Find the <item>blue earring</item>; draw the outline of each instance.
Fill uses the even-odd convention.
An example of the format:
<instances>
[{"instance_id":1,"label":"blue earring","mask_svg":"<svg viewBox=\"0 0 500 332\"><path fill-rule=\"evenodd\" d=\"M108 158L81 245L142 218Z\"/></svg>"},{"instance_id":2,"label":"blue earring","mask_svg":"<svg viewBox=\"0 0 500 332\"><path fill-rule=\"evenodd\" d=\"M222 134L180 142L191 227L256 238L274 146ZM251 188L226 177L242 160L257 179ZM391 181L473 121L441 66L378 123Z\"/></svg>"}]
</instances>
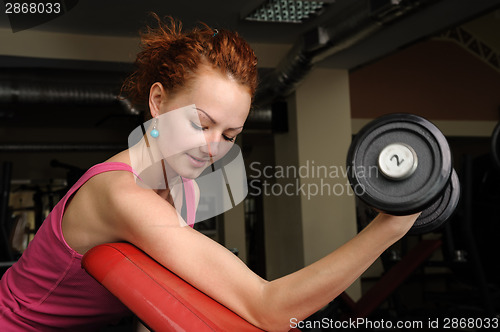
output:
<instances>
[{"instance_id":1,"label":"blue earring","mask_svg":"<svg viewBox=\"0 0 500 332\"><path fill-rule=\"evenodd\" d=\"M150 133L151 137L156 138L159 136L159 131L157 129L157 118L154 118L153 123L153 128Z\"/></svg>"}]
</instances>

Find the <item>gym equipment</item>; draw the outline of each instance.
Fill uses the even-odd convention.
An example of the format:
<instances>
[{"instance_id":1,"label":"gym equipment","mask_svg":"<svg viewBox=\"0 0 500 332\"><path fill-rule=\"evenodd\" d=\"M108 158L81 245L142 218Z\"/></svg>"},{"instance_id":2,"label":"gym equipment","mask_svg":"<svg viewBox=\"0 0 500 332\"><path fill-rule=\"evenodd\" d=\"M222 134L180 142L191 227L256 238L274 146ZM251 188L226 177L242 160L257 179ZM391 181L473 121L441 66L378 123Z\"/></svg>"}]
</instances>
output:
<instances>
[{"instance_id":1,"label":"gym equipment","mask_svg":"<svg viewBox=\"0 0 500 332\"><path fill-rule=\"evenodd\" d=\"M340 298L347 306L348 311L342 319L351 318L366 318L376 310L403 282L422 264L438 249L441 247L442 243L440 239L434 239L432 240L423 240L409 252L406 256L383 275L374 286L364 293L362 297L356 302L350 298L346 292L341 293Z\"/></svg>"},{"instance_id":2,"label":"gym equipment","mask_svg":"<svg viewBox=\"0 0 500 332\"><path fill-rule=\"evenodd\" d=\"M219 303L198 290L162 266L136 247L127 243L112 243L97 246L88 251L83 257L82 265L85 270L119 299L125 305L146 325L151 329L158 332L165 331L228 331L251 332L262 331Z\"/></svg>"},{"instance_id":3,"label":"gym equipment","mask_svg":"<svg viewBox=\"0 0 500 332\"><path fill-rule=\"evenodd\" d=\"M442 226L453 214L459 202L460 198L461 188L459 180L454 169L449 181L449 182L442 195L440 195L434 203L423 211L408 233L414 235L432 232Z\"/></svg>"},{"instance_id":4,"label":"gym equipment","mask_svg":"<svg viewBox=\"0 0 500 332\"><path fill-rule=\"evenodd\" d=\"M491 152L494 163L499 171L500 169L500 121L495 127L493 133L492 132L491 145Z\"/></svg>"},{"instance_id":5,"label":"gym equipment","mask_svg":"<svg viewBox=\"0 0 500 332\"><path fill-rule=\"evenodd\" d=\"M14 255L11 248L9 244L10 225L9 206L9 200L11 180L12 168L12 162L4 161L1 166L0 171L0 261L14 261Z\"/></svg>"},{"instance_id":6,"label":"gym equipment","mask_svg":"<svg viewBox=\"0 0 500 332\"><path fill-rule=\"evenodd\" d=\"M406 215L423 211L410 232L414 234L429 232L441 226L451 215L458 203L460 194L460 184L452 165L451 153L446 139L436 126L424 118L411 114L390 114L381 117L365 125L355 137L348 151L347 160L348 177L352 187L357 196L368 205L380 211L394 215Z\"/></svg>"}]
</instances>

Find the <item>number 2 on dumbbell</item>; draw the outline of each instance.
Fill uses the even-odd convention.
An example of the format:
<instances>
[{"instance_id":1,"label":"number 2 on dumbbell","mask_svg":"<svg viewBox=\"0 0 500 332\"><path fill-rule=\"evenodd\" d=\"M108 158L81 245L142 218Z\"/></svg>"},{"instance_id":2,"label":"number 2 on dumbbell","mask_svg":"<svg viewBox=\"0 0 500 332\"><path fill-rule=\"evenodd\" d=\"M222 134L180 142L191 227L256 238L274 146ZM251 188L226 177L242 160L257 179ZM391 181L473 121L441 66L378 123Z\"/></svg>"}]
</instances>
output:
<instances>
[{"instance_id":1,"label":"number 2 on dumbbell","mask_svg":"<svg viewBox=\"0 0 500 332\"><path fill-rule=\"evenodd\" d=\"M417 166L417 160L415 152L411 147L403 143L394 143L386 146L379 155L378 162L378 168L383 175L389 179L396 180L402 180L412 175Z\"/></svg>"},{"instance_id":2,"label":"number 2 on dumbbell","mask_svg":"<svg viewBox=\"0 0 500 332\"><path fill-rule=\"evenodd\" d=\"M390 158L391 162L393 159L396 159L396 165L399 167L404 161L404 159L401 159L401 161L399 161L399 156L395 154L396 155L394 155Z\"/></svg>"}]
</instances>

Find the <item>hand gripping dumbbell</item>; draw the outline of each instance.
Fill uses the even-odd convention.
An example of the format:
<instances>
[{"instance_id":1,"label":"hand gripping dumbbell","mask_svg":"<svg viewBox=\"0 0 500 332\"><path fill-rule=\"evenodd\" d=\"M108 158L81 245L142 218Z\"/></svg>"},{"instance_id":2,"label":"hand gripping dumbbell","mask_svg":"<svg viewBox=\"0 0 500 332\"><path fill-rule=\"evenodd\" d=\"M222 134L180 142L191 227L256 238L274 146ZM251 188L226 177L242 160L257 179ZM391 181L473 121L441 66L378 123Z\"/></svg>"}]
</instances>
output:
<instances>
[{"instance_id":1,"label":"hand gripping dumbbell","mask_svg":"<svg viewBox=\"0 0 500 332\"><path fill-rule=\"evenodd\" d=\"M458 204L460 193L460 185L458 177L453 168L451 154L447 140L437 127L424 118L411 114L390 114L378 118L364 126L355 137L348 151L347 160L348 177L353 190L360 199L370 206L384 213L395 215L406 215L422 212L411 229L409 234L420 234L430 232L440 227L451 216Z\"/></svg>"}]
</instances>

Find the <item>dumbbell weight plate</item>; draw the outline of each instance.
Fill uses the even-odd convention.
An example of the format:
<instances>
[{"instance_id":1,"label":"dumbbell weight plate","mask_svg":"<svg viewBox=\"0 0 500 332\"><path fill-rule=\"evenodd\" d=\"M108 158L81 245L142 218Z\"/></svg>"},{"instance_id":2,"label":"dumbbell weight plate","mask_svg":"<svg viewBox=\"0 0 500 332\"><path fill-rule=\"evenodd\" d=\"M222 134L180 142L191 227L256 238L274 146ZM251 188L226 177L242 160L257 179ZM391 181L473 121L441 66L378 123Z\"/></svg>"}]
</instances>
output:
<instances>
[{"instance_id":1,"label":"dumbbell weight plate","mask_svg":"<svg viewBox=\"0 0 500 332\"><path fill-rule=\"evenodd\" d=\"M460 183L456 173L453 169L449 182L444 191L434 203L422 212L408 233L414 235L432 232L442 226L453 214L460 200Z\"/></svg>"},{"instance_id":2,"label":"dumbbell weight plate","mask_svg":"<svg viewBox=\"0 0 500 332\"><path fill-rule=\"evenodd\" d=\"M452 167L451 155L448 144L443 134L429 121L421 117L411 114L389 114L381 117L371 122L361 129L354 139L349 149L347 159L348 177L354 191L366 204L383 212L395 215L406 215L422 211L432 204L441 194L445 188L451 175ZM413 163L401 174L388 170L381 170L380 157L393 143L402 151L407 147L414 159ZM402 155L387 154L387 158L398 166L406 165L408 160Z\"/></svg>"}]
</instances>

